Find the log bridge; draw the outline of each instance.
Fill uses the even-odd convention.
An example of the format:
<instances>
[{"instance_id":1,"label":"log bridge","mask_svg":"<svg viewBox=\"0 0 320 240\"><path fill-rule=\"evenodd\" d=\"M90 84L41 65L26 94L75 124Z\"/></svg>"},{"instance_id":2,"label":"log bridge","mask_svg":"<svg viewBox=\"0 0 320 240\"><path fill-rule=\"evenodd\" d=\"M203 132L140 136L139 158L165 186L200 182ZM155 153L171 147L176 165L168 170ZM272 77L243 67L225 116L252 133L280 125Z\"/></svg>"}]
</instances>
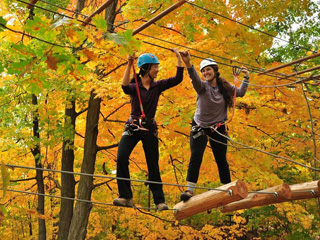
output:
<instances>
[{"instance_id":1,"label":"log bridge","mask_svg":"<svg viewBox=\"0 0 320 240\"><path fill-rule=\"evenodd\" d=\"M174 207L174 215L177 220L182 220L201 212L220 207L220 211L224 213L261 206L290 201L314 198L320 198L320 180L292 185L284 183L277 186L254 192L248 192L247 188L245 183L239 180L235 181L212 190L194 196L187 201L177 203Z\"/></svg>"}]
</instances>

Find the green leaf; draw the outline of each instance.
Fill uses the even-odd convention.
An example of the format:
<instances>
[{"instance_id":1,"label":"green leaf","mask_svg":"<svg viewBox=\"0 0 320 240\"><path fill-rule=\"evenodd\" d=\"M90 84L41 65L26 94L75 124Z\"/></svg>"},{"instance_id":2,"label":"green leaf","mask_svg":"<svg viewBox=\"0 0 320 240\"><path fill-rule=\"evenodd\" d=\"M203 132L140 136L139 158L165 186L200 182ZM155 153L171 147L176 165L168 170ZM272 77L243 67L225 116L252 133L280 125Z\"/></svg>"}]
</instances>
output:
<instances>
[{"instance_id":1,"label":"green leaf","mask_svg":"<svg viewBox=\"0 0 320 240\"><path fill-rule=\"evenodd\" d=\"M34 33L36 31L43 29L42 26L43 28L43 22L40 17L35 16L34 19L30 20L31 19L26 20L26 24L23 27L24 30L29 33Z\"/></svg>"},{"instance_id":2,"label":"green leaf","mask_svg":"<svg viewBox=\"0 0 320 240\"><path fill-rule=\"evenodd\" d=\"M30 83L28 87L27 86L27 91L33 94L37 95L41 93L41 89L39 87L36 83Z\"/></svg>"},{"instance_id":3,"label":"green leaf","mask_svg":"<svg viewBox=\"0 0 320 240\"><path fill-rule=\"evenodd\" d=\"M133 30L127 30L121 34L121 32L119 33L120 37L121 35L125 37L125 38L129 43L132 39L133 35L131 34L133 34Z\"/></svg>"},{"instance_id":4,"label":"green leaf","mask_svg":"<svg viewBox=\"0 0 320 240\"><path fill-rule=\"evenodd\" d=\"M96 15L92 20L93 23L97 28L98 29L102 32L106 32L108 27L107 24L106 20L102 17L104 16L98 15Z\"/></svg>"},{"instance_id":5,"label":"green leaf","mask_svg":"<svg viewBox=\"0 0 320 240\"><path fill-rule=\"evenodd\" d=\"M119 33L119 35L115 33L108 33L104 36L106 36L106 38L116 43L117 44L121 45L125 45L129 43L125 37L120 35Z\"/></svg>"},{"instance_id":6,"label":"green leaf","mask_svg":"<svg viewBox=\"0 0 320 240\"><path fill-rule=\"evenodd\" d=\"M3 198L5 196L8 185L9 187L10 179L10 175L3 161L2 160L1 167L1 174L3 194Z\"/></svg>"},{"instance_id":7,"label":"green leaf","mask_svg":"<svg viewBox=\"0 0 320 240\"><path fill-rule=\"evenodd\" d=\"M0 16L0 31L4 31L4 26L6 26L7 22L4 18Z\"/></svg>"}]
</instances>

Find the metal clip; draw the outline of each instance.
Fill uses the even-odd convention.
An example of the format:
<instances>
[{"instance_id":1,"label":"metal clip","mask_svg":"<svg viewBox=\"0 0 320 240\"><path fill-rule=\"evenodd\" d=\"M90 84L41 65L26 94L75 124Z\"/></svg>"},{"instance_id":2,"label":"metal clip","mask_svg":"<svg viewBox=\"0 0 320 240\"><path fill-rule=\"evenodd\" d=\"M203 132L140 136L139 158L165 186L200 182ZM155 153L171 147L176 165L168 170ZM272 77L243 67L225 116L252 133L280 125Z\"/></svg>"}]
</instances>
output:
<instances>
[{"instance_id":1,"label":"metal clip","mask_svg":"<svg viewBox=\"0 0 320 240\"><path fill-rule=\"evenodd\" d=\"M239 76L242 70L242 68L237 66L234 66L232 67L233 71L233 75L238 76Z\"/></svg>"}]
</instances>

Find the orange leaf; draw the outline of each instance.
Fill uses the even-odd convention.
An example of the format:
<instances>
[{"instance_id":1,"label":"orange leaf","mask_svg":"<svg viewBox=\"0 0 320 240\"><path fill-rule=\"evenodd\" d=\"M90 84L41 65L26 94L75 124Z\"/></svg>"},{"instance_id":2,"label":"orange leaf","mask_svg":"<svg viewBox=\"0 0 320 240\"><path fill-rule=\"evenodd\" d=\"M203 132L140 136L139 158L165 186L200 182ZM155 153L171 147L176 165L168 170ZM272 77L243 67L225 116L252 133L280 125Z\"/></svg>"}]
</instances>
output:
<instances>
[{"instance_id":1,"label":"orange leaf","mask_svg":"<svg viewBox=\"0 0 320 240\"><path fill-rule=\"evenodd\" d=\"M96 58L96 54L94 52L87 49L86 49L82 51L85 56L90 60L95 60Z\"/></svg>"},{"instance_id":2,"label":"orange leaf","mask_svg":"<svg viewBox=\"0 0 320 240\"><path fill-rule=\"evenodd\" d=\"M48 55L47 58L46 62L47 64L48 69L57 70L57 65L58 59L52 56L53 55Z\"/></svg>"}]
</instances>

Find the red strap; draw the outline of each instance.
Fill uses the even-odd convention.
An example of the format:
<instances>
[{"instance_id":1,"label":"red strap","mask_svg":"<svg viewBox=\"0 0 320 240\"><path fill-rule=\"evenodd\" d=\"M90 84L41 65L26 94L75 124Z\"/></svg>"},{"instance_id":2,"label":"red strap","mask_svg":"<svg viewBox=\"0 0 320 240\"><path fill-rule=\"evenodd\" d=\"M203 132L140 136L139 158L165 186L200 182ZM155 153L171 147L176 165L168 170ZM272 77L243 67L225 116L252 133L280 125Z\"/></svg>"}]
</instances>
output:
<instances>
[{"instance_id":1,"label":"red strap","mask_svg":"<svg viewBox=\"0 0 320 240\"><path fill-rule=\"evenodd\" d=\"M141 99L140 92L137 79L137 74L136 74L134 65L132 62L132 66L135 80L137 93L139 100L141 112L141 117L145 117L145 113L144 112L142 103Z\"/></svg>"}]
</instances>

